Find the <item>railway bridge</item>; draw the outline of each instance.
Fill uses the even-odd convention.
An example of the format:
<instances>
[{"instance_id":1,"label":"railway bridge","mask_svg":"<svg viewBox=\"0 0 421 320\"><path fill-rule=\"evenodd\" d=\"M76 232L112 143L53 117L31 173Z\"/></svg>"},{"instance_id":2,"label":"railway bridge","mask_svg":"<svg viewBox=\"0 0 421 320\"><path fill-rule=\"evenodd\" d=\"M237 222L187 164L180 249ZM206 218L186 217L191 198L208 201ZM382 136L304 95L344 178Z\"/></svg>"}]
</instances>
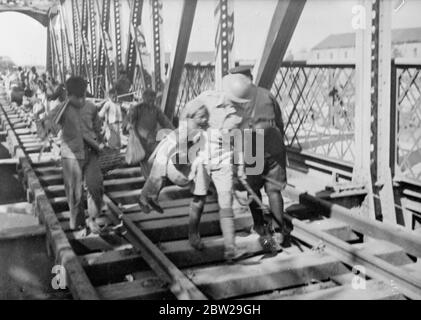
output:
<instances>
[{"instance_id":1,"label":"railway bridge","mask_svg":"<svg viewBox=\"0 0 421 320\"><path fill-rule=\"evenodd\" d=\"M387 0L360 0L358 22L361 27L356 28L356 63L323 65L284 61L286 52L306 4L306 0L278 0L271 20L259 58L251 64L256 85L269 89L278 100L283 115L288 156L288 186L284 194L287 206L287 218L293 226L293 245L274 257L262 259L262 250L255 236L246 232L253 224L247 209L240 204L236 210L236 228L241 244L255 254L240 267L224 265L215 198L210 195L203 223L206 250L198 252L190 248L187 241L188 190L172 186L165 188L162 197L165 215L140 213L135 201L145 181L138 167L127 166L115 169L105 177L106 201L111 221L120 228L113 235L82 238L69 230L69 217L60 166L48 158L51 152L40 153L43 144L29 128L30 118L26 112L8 103L6 98L1 101L1 126L7 136L9 151L18 161L22 180L35 213L42 224L50 254L66 270L68 291L75 299L148 299L152 298L209 299L245 298L264 299L346 299L421 298L421 133L421 65L392 59L391 40L392 3ZM167 0L93 0L0 1L0 11L15 11L31 16L44 26L47 34L47 71L63 83L68 75L81 75L89 81L88 90L95 99L102 99L124 71L132 84L131 98L138 97L147 87L161 93L160 107L170 119L176 117L187 102L205 90L221 87L222 77L234 66L244 64L235 57L236 12L232 0L215 0L213 13L215 39L212 60L198 63L189 59L189 44L198 6L198 0L180 0L181 10L174 46L167 57L163 43L163 11L168 4ZM368 289L361 293L351 286L357 269L364 268Z\"/></svg>"}]
</instances>

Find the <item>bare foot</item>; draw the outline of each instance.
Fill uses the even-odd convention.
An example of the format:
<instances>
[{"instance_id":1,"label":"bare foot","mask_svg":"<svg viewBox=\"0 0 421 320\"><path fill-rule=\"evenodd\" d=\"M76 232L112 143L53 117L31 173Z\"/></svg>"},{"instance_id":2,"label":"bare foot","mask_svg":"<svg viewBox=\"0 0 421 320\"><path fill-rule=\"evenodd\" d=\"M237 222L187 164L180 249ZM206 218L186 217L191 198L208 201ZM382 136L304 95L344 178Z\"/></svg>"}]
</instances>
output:
<instances>
[{"instance_id":1,"label":"bare foot","mask_svg":"<svg viewBox=\"0 0 421 320\"><path fill-rule=\"evenodd\" d=\"M150 213L152 209L148 203L142 199L141 198L138 202L140 209L143 213L148 214Z\"/></svg>"},{"instance_id":2,"label":"bare foot","mask_svg":"<svg viewBox=\"0 0 421 320\"><path fill-rule=\"evenodd\" d=\"M87 225L92 234L100 234L102 230L102 228L92 219L88 219L87 221Z\"/></svg>"},{"instance_id":3,"label":"bare foot","mask_svg":"<svg viewBox=\"0 0 421 320\"><path fill-rule=\"evenodd\" d=\"M204 249L204 246L202 241L199 235L195 234L190 234L189 237L189 241L191 246L195 249L200 251Z\"/></svg>"}]
</instances>

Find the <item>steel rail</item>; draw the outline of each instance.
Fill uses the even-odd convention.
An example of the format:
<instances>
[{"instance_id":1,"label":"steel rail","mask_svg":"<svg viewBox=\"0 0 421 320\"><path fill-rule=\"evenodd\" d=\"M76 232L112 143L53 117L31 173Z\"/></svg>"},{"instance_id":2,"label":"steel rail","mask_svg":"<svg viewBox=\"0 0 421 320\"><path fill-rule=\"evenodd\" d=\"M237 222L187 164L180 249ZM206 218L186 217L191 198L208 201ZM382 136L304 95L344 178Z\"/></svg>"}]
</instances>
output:
<instances>
[{"instance_id":1,"label":"steel rail","mask_svg":"<svg viewBox=\"0 0 421 320\"><path fill-rule=\"evenodd\" d=\"M116 225L120 224L120 220L123 224L126 231L121 234L138 250L139 250L143 258L155 273L170 284L169 288L174 295L180 300L207 300L207 298L166 256L135 224L135 223L125 216L119 208L109 197L105 195L104 200L110 211L108 215L114 224Z\"/></svg>"},{"instance_id":2,"label":"steel rail","mask_svg":"<svg viewBox=\"0 0 421 320\"><path fill-rule=\"evenodd\" d=\"M105 194L103 200L109 209L108 216L115 225L119 225L122 221L124 228L122 235L141 253L144 260L158 276L169 284L169 290L180 300L207 300L207 298L165 255L129 218L125 217L123 213L117 205ZM57 229L64 233L60 237L66 237L46 195L22 148L20 148L21 162L24 166L25 174L29 179L28 186L34 195L35 201L40 201L41 197L43 202L42 206L45 216L43 220L46 224L47 228L47 236L50 228ZM83 270L78 271L88 286L92 285ZM97 299L96 292L92 286L92 297L82 294L83 299ZM73 269L74 262L78 259L69 245L70 253ZM16 140L16 143L20 143L8 118L3 109L2 110L7 119ZM81 296L77 288L72 290L72 293L76 298ZM65 264L65 269L71 269ZM61 254L55 250L56 255ZM77 259L73 261L74 256Z\"/></svg>"},{"instance_id":3,"label":"steel rail","mask_svg":"<svg viewBox=\"0 0 421 320\"><path fill-rule=\"evenodd\" d=\"M383 281L394 289L396 289L408 297L417 300L421 299L421 279L408 273L403 273L401 269L371 254L366 253L339 239L327 233L308 226L307 224L285 213L284 218L288 220L294 227L292 235L316 248L321 242L326 246L328 253L337 258L341 261L351 266L360 265L365 267L369 276ZM244 186L254 199L261 207L265 206L248 185L246 181L240 179ZM330 203L324 204L328 201L317 199L310 199L315 203L322 201L322 204L331 205ZM276 218L270 210L269 210L278 225L281 226L281 222ZM416 240L421 241L421 237L414 239L412 235L408 235L411 240ZM335 206L334 210L342 211L340 206ZM306 203L308 206L312 204L308 201ZM371 221L367 220L368 225ZM272 183L277 182L271 180Z\"/></svg>"},{"instance_id":4,"label":"steel rail","mask_svg":"<svg viewBox=\"0 0 421 320\"><path fill-rule=\"evenodd\" d=\"M287 215L285 217L293 224L294 228L292 235L315 247L322 241L326 247L326 251L331 255L337 258L347 264L354 267L358 265L364 266L368 276L384 281L388 285L402 293L409 298L417 300L421 300L421 280L409 273L403 273L401 269L381 259L362 251L358 251L351 245L325 232L319 231L309 227L304 222Z\"/></svg>"}]
</instances>

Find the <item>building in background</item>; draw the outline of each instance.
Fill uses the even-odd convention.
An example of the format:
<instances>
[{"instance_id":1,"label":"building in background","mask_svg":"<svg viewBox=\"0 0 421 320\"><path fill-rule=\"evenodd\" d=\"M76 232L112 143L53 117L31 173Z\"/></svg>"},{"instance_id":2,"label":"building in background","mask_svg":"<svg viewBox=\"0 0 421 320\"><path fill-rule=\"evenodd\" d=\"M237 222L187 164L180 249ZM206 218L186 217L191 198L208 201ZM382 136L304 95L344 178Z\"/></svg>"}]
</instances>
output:
<instances>
[{"instance_id":1,"label":"building in background","mask_svg":"<svg viewBox=\"0 0 421 320\"><path fill-rule=\"evenodd\" d=\"M308 61L309 64L318 64L355 63L355 33L344 33L340 34L331 34L314 47L312 49ZM421 63L421 27L419 28L409 28L392 30L392 57L398 59L404 60L406 62L416 62Z\"/></svg>"}]
</instances>

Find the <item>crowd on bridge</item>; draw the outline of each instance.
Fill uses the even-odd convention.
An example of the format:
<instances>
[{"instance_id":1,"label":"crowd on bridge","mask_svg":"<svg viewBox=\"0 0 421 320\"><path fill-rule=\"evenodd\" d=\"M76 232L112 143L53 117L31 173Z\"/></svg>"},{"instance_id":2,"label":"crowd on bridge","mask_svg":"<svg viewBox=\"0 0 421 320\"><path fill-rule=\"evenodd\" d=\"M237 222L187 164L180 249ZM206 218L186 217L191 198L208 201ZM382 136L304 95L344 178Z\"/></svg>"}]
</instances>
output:
<instances>
[{"instance_id":1,"label":"crowd on bridge","mask_svg":"<svg viewBox=\"0 0 421 320\"><path fill-rule=\"evenodd\" d=\"M70 228L75 231L97 233L106 232L109 222L104 216L103 196L104 192L103 175L100 165L100 157L106 149L124 151L126 163L140 165L142 174L146 179L138 202L142 212L147 214L153 211L164 213L159 203L159 194L168 183L191 188L192 200L190 206L189 239L191 246L200 251L204 246L200 236L199 225L208 194L215 190L219 207L220 225L225 245L225 258L232 262L244 256L247 252L238 248L235 242L234 203L238 191L248 192L250 199L246 204L250 207L254 223L253 232L257 233L263 249L272 253L278 252L281 246L288 245L290 229L283 217L284 209L281 191L286 185L286 157L282 117L278 103L268 90L255 86L249 68L237 67L222 79L222 89L203 92L184 106L178 120L174 122L166 117L157 102L157 94L151 89L144 89L139 98L133 99L130 94L131 84L124 72L101 101L89 99L87 80L77 76L69 76L64 84L58 82L47 73L38 75L36 68L22 69L3 78L11 100L32 115L36 133L47 142L50 137L60 136L60 152L66 195L70 211ZM261 190L264 186L270 206L263 205ZM82 199L84 188L87 192L87 220ZM121 142L123 136L128 136L126 144Z\"/></svg>"}]
</instances>

